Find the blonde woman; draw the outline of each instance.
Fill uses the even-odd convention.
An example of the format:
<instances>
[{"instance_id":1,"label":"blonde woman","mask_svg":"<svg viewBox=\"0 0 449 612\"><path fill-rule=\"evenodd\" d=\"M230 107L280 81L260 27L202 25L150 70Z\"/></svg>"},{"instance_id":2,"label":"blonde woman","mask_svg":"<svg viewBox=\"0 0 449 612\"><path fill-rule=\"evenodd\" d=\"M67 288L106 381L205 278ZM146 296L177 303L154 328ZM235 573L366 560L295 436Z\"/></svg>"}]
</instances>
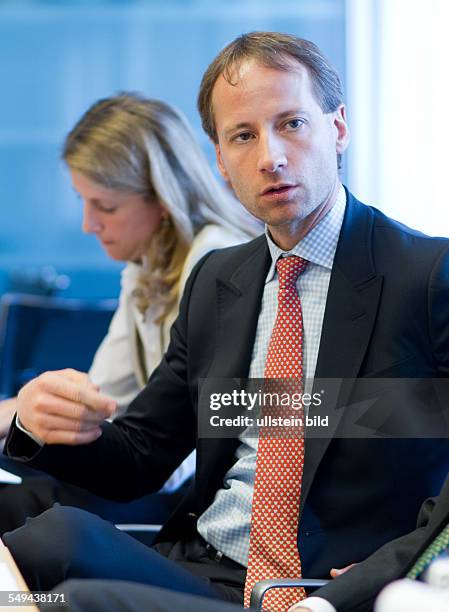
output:
<instances>
[{"instance_id":1,"label":"blonde woman","mask_svg":"<svg viewBox=\"0 0 449 612\"><path fill-rule=\"evenodd\" d=\"M74 188L84 204L83 231L94 234L110 257L128 263L122 272L119 305L106 336L97 351L89 375L93 383L117 402L117 414L122 413L137 394L161 359L168 344L170 328L177 314L179 301L186 280L197 261L210 250L229 246L245 241L261 232L261 228L243 209L227 190L217 182L188 123L181 113L166 103L131 93L124 93L96 102L81 118L68 135L64 144L62 156L68 168ZM163 488L168 491L175 489L193 472L193 459L190 455ZM14 400L5 400L2 412L11 418L14 408Z\"/></svg>"}]
</instances>

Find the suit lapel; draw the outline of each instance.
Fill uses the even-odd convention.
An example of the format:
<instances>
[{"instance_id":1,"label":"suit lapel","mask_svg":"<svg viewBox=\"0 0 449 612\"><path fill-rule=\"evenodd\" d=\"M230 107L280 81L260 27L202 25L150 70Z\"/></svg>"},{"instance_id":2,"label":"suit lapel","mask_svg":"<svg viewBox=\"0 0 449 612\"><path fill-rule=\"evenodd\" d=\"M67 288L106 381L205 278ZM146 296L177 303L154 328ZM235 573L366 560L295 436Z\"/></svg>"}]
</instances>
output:
<instances>
[{"instance_id":1,"label":"suit lapel","mask_svg":"<svg viewBox=\"0 0 449 612\"><path fill-rule=\"evenodd\" d=\"M319 379L353 379L357 377L370 340L377 313L382 286L382 278L376 274L372 258L372 239L374 219L370 208L358 203L349 192L345 216L335 256L328 293L315 376L315 390L318 390ZM344 405L350 394L352 387L351 381L344 381L340 384L326 386L326 412L334 406L325 438L311 438L306 440L305 464L302 488L301 505L303 505L317 470L341 418L342 411L337 408ZM320 413L311 409L310 415Z\"/></svg>"},{"instance_id":2,"label":"suit lapel","mask_svg":"<svg viewBox=\"0 0 449 612\"><path fill-rule=\"evenodd\" d=\"M270 257L265 235L253 242L254 248L249 254L245 254L245 259L230 269L224 269L218 277L216 282L217 302L217 318L218 322L216 351L208 373L208 377L247 377L250 365L254 340L265 282L270 263Z\"/></svg>"},{"instance_id":3,"label":"suit lapel","mask_svg":"<svg viewBox=\"0 0 449 612\"><path fill-rule=\"evenodd\" d=\"M265 235L252 242L253 247L250 251L244 250L239 260L233 260L223 267L216 280L217 326L216 349L206 378L244 378L248 376L258 319L265 282L270 263L270 256ZM232 463L233 457L239 442L237 438L210 438L198 441L198 465L201 471L197 479L197 486L202 490L199 497L206 499L206 507L212 500L210 495L223 485L223 477Z\"/></svg>"}]
</instances>

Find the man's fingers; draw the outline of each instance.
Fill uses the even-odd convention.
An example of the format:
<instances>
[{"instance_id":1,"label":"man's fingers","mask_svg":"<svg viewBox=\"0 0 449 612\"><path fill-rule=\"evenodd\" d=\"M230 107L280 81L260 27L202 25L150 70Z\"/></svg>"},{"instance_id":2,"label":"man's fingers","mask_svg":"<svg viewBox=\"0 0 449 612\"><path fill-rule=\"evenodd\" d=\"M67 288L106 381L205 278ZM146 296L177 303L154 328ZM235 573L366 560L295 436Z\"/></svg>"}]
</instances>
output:
<instances>
[{"instance_id":1,"label":"man's fingers","mask_svg":"<svg viewBox=\"0 0 449 612\"><path fill-rule=\"evenodd\" d=\"M75 376L72 372L69 376L63 375L59 372L47 372L39 377L40 388L45 392L58 396L60 398L64 398L76 403L85 405L94 410L100 411L106 415L106 418L112 415L116 408L116 402L107 396L98 392L90 381L88 385L87 375L75 371Z\"/></svg>"},{"instance_id":2,"label":"man's fingers","mask_svg":"<svg viewBox=\"0 0 449 612\"><path fill-rule=\"evenodd\" d=\"M74 382L91 389L98 391L99 387L92 382L87 373L82 372L69 368L65 368L67 369L56 371L56 373L66 377Z\"/></svg>"},{"instance_id":3,"label":"man's fingers","mask_svg":"<svg viewBox=\"0 0 449 612\"><path fill-rule=\"evenodd\" d=\"M356 565L358 564L354 563L341 568L333 568L330 570L330 574L332 578L335 578L345 573L350 569Z\"/></svg>"},{"instance_id":4,"label":"man's fingers","mask_svg":"<svg viewBox=\"0 0 449 612\"><path fill-rule=\"evenodd\" d=\"M109 397L99 392L95 389L85 387L80 389L78 399L79 402L86 405L93 410L102 412L103 414L105 411L108 417L114 413L117 407L116 402Z\"/></svg>"},{"instance_id":5,"label":"man's fingers","mask_svg":"<svg viewBox=\"0 0 449 612\"><path fill-rule=\"evenodd\" d=\"M91 422L87 422L82 420L66 418L59 415L51 415L43 413L36 416L35 419L35 427L39 434L38 436L45 435L45 432L56 431L79 432L85 432L99 429L100 425L99 421Z\"/></svg>"},{"instance_id":6,"label":"man's fingers","mask_svg":"<svg viewBox=\"0 0 449 612\"><path fill-rule=\"evenodd\" d=\"M54 444L75 445L88 444L96 440L101 436L102 432L101 428L96 428L96 429L86 432L56 431L47 431L42 439L42 441L48 444Z\"/></svg>"},{"instance_id":7,"label":"man's fingers","mask_svg":"<svg viewBox=\"0 0 449 612\"><path fill-rule=\"evenodd\" d=\"M34 408L34 414L37 420L39 415L55 415L63 417L67 419L80 420L90 423L99 424L110 416L109 411L95 411L83 404L78 403L71 400L43 393L38 395L35 399Z\"/></svg>"},{"instance_id":8,"label":"man's fingers","mask_svg":"<svg viewBox=\"0 0 449 612\"><path fill-rule=\"evenodd\" d=\"M62 376L73 381L73 382L81 384L88 384L88 383L92 384L87 373L83 372L70 368L64 368L66 369L58 370L54 371L54 373Z\"/></svg>"}]
</instances>

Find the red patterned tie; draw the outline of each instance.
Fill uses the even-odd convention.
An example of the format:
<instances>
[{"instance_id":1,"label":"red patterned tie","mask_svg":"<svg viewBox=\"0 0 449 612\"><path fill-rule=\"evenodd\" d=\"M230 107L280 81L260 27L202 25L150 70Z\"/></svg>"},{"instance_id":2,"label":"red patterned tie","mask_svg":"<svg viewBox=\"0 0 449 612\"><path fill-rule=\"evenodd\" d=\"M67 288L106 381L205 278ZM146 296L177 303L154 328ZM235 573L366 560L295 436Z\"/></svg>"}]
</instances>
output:
<instances>
[{"instance_id":1,"label":"red patterned tie","mask_svg":"<svg viewBox=\"0 0 449 612\"><path fill-rule=\"evenodd\" d=\"M304 457L304 446L303 429L296 435L282 435L282 431L266 426L260 427L252 508L248 567L245 586L245 607L249 607L250 592L257 581L270 578L288 578L301 577L301 564L297 544L297 536L299 509ZM278 383L273 382L273 389L278 393L295 388L302 391L302 346L303 330L301 304L296 286L297 278L305 269L307 262L300 257L290 256L278 260L277 267L279 279L278 310L268 349L264 378L284 379ZM304 588L280 588L270 590L264 598L264 610L275 612L285 612L290 606L306 597ZM303 417L302 407L298 410L289 410L285 415Z\"/></svg>"}]
</instances>

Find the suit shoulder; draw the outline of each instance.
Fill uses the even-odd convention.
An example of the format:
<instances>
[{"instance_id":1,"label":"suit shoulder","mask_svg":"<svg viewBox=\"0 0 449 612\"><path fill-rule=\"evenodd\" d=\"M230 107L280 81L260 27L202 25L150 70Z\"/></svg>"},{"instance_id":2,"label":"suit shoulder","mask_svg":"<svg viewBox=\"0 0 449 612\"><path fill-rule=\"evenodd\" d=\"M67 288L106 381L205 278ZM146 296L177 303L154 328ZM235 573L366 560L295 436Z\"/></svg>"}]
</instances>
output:
<instances>
[{"instance_id":1,"label":"suit shoulder","mask_svg":"<svg viewBox=\"0 0 449 612\"><path fill-rule=\"evenodd\" d=\"M372 235L374 252L386 258L403 256L415 260L423 257L429 262L442 257L447 259L449 251L449 239L445 237L432 237L424 233L390 217L376 207L359 202L351 193L347 192L348 198L347 203L348 225L366 230Z\"/></svg>"},{"instance_id":2,"label":"suit shoulder","mask_svg":"<svg viewBox=\"0 0 449 612\"><path fill-rule=\"evenodd\" d=\"M226 248L216 249L212 251L200 261L201 272L208 272L215 275L219 271L227 270L231 271L242 262L249 260L267 251L268 247L265 235L261 235L254 239L245 243L232 246Z\"/></svg>"},{"instance_id":3,"label":"suit shoulder","mask_svg":"<svg viewBox=\"0 0 449 612\"><path fill-rule=\"evenodd\" d=\"M437 249L449 247L449 238L437 236L430 236L420 231L392 218L373 206L367 206L373 214L375 231L384 232L403 240L423 244Z\"/></svg>"},{"instance_id":4,"label":"suit shoulder","mask_svg":"<svg viewBox=\"0 0 449 612\"><path fill-rule=\"evenodd\" d=\"M248 242L225 248L216 249L211 251L205 255L196 263L187 280L183 293L183 302L190 300L191 293L200 293L209 290L213 282L219 278L226 280L232 277L236 270L242 266L245 262L254 263L256 270L261 264L265 266L269 253L268 247L265 235L262 235Z\"/></svg>"}]
</instances>

